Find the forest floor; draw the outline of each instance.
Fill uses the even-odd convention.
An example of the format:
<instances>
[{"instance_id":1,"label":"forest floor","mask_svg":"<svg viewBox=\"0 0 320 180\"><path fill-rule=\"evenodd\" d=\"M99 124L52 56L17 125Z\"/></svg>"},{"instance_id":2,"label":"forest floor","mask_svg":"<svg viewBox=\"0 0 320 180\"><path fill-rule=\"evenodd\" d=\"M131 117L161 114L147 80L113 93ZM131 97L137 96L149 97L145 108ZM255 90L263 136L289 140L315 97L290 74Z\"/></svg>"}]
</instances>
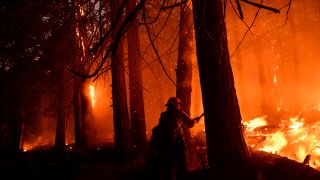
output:
<instances>
[{"instance_id":1,"label":"forest floor","mask_svg":"<svg viewBox=\"0 0 320 180\"><path fill-rule=\"evenodd\" d=\"M107 146L102 146L89 150L75 150L70 146L66 151L60 152L48 149L15 153L0 152L0 180L25 179L59 179L98 180L102 179L113 180L127 180L146 179L146 169L147 155L142 155L125 163L120 163L115 159L113 147L109 145ZM262 152L255 152L253 158L254 165L257 170L257 180L312 180L320 180L320 172L308 166L278 155ZM197 148L187 154L188 180L209 179L208 172L207 160L205 152L205 148Z\"/></svg>"}]
</instances>

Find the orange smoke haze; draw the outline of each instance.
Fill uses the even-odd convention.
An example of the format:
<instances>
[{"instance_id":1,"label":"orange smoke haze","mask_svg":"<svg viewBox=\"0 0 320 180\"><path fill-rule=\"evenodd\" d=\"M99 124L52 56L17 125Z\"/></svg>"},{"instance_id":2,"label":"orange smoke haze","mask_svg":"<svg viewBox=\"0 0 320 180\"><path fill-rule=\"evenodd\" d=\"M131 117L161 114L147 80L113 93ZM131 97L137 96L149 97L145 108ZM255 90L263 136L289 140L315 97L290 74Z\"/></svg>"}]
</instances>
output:
<instances>
[{"instance_id":1,"label":"orange smoke haze","mask_svg":"<svg viewBox=\"0 0 320 180\"><path fill-rule=\"evenodd\" d=\"M260 10L258 17L248 33L246 33L258 10L257 8L244 4L242 8L246 24L239 20L234 11L228 3L226 20L231 61L235 81L235 85L248 144L251 148L279 154L301 162L309 153L312 157L310 164L316 168L320 166L320 135L318 131L320 123L320 112L318 106L320 102L320 73L319 69L320 63L319 47L320 37L320 10L315 8L320 6L320 1L294 1L287 17L284 9L281 14L274 14L264 10ZM145 60L142 70L143 78L144 96L147 137L150 138L152 128L157 124L161 112L165 110L165 104L168 98L175 95L175 87L165 74L160 64L156 59L157 57L149 44L145 30L141 29L141 50ZM94 87L93 127L97 133L92 139L100 143L113 141L113 122L110 72L104 78L90 84ZM168 20L167 25L159 35L159 37L155 42L162 61L171 79L175 80L175 71L177 60L177 46L176 36L179 16L173 15ZM36 145L54 144L54 126L50 117L43 117L36 135L27 130L25 137L23 148L28 149ZM196 56L194 47L191 116L195 117L203 113L202 100ZM195 137L199 131L204 131L204 119L190 130ZM153 30L158 33L165 20L165 13ZM69 124L67 137L72 144L73 134L73 126ZM288 1L282 0L272 4L265 4L275 7L283 7ZM41 129L50 127L46 130Z\"/></svg>"}]
</instances>

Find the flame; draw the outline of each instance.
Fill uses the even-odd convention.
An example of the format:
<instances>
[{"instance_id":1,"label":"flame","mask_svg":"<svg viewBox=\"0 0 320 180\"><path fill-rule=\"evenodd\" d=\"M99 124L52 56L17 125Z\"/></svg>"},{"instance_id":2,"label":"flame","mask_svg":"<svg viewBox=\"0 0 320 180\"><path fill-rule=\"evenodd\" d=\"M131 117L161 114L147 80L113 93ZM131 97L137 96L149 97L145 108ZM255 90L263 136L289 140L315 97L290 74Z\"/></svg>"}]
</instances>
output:
<instances>
[{"instance_id":1,"label":"flame","mask_svg":"<svg viewBox=\"0 0 320 180\"><path fill-rule=\"evenodd\" d=\"M300 113L299 115L289 117L281 120L279 124L277 125L268 126L268 122L266 120L266 116L258 117L252 120L246 121L242 123L246 126L245 131L246 136L248 145L253 148L267 152L275 153L288 158L302 163L306 158L310 158L309 165L314 168L320 170L320 122L316 121L316 119L306 119L305 116ZM320 116L319 104L314 108L313 108L311 113L318 113ZM312 118L316 118L313 115ZM264 128L258 128L264 126Z\"/></svg>"},{"instance_id":2,"label":"flame","mask_svg":"<svg viewBox=\"0 0 320 180\"><path fill-rule=\"evenodd\" d=\"M248 131L252 131L258 127L264 126L268 124L267 123L265 119L268 116L261 116L263 117L258 117L250 121L245 122L242 124L246 125L246 127Z\"/></svg>"},{"instance_id":3,"label":"flame","mask_svg":"<svg viewBox=\"0 0 320 180\"><path fill-rule=\"evenodd\" d=\"M301 130L301 127L303 127L303 120L305 119L301 119L301 122L299 122L297 121L298 117L297 115L296 117L290 118L290 122L293 124L288 127L291 128L291 132L296 133L300 132L298 131Z\"/></svg>"},{"instance_id":4,"label":"flame","mask_svg":"<svg viewBox=\"0 0 320 180\"><path fill-rule=\"evenodd\" d=\"M52 140L50 138L42 136L39 136L32 141L34 142L23 142L22 151L25 152L32 150L35 148L42 147L40 146L45 146L51 144L53 144Z\"/></svg>"},{"instance_id":5,"label":"flame","mask_svg":"<svg viewBox=\"0 0 320 180\"><path fill-rule=\"evenodd\" d=\"M283 132L278 131L270 137L267 137L265 141L264 146L263 148L259 149L260 150L277 154L287 145L287 140Z\"/></svg>"},{"instance_id":6,"label":"flame","mask_svg":"<svg viewBox=\"0 0 320 180\"><path fill-rule=\"evenodd\" d=\"M274 81L273 79L274 83L277 83L277 77L278 76L274 75Z\"/></svg>"},{"instance_id":7,"label":"flame","mask_svg":"<svg viewBox=\"0 0 320 180\"><path fill-rule=\"evenodd\" d=\"M95 106L95 87L92 85L90 85L90 96L92 104L93 109Z\"/></svg>"}]
</instances>

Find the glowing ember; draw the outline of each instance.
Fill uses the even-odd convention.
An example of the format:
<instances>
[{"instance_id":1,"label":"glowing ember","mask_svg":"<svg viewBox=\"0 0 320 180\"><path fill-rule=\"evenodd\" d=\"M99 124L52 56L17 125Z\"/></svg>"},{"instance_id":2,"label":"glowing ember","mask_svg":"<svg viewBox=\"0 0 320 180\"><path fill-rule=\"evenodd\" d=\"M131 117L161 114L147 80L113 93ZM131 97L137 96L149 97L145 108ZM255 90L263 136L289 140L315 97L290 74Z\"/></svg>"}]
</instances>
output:
<instances>
[{"instance_id":1,"label":"glowing ember","mask_svg":"<svg viewBox=\"0 0 320 180\"><path fill-rule=\"evenodd\" d=\"M90 85L90 94L92 105L93 109L95 105L95 89L93 85Z\"/></svg>"}]
</instances>

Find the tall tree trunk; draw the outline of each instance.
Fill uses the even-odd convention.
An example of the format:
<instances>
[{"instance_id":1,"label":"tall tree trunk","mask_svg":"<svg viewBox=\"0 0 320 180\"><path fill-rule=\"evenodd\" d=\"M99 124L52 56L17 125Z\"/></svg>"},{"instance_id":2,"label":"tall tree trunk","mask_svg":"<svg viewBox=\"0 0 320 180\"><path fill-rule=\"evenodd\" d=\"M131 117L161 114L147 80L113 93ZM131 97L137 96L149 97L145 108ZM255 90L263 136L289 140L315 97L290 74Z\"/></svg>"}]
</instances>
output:
<instances>
[{"instance_id":1,"label":"tall tree trunk","mask_svg":"<svg viewBox=\"0 0 320 180\"><path fill-rule=\"evenodd\" d=\"M90 79L86 79L82 81L80 85L80 93L81 115L82 131L84 146L87 146L92 145L93 141L93 137L95 137L95 131L93 127L92 128L93 118L93 109L89 93Z\"/></svg>"},{"instance_id":2,"label":"tall tree trunk","mask_svg":"<svg viewBox=\"0 0 320 180\"><path fill-rule=\"evenodd\" d=\"M129 73L130 103L130 107L131 127L133 143L134 147L137 147L138 150L143 150L146 146L147 141L146 132L145 116L144 107L144 103L142 83L141 58L139 51L139 47L140 43L137 20L133 20L128 30L127 34L128 46ZM136 4L136 0L128 0L126 5L128 14L135 8Z\"/></svg>"},{"instance_id":3,"label":"tall tree trunk","mask_svg":"<svg viewBox=\"0 0 320 180\"><path fill-rule=\"evenodd\" d=\"M131 143L131 139L130 122L127 104L126 85L125 81L124 64L123 43L119 41L119 44L115 54L112 54L111 60L112 86L113 109L114 121L114 127L115 135L114 139L115 143L115 147L117 155L120 160L124 160L130 157L132 144ZM117 26L113 32L113 40L116 40L116 35L118 27L121 22L116 22L116 18L121 2L117 1L110 1L111 13L111 22L112 26Z\"/></svg>"},{"instance_id":4,"label":"tall tree trunk","mask_svg":"<svg viewBox=\"0 0 320 180\"><path fill-rule=\"evenodd\" d=\"M251 153L246 144L243 133L243 127L241 123L241 116L235 89L233 76L231 67L227 42L226 25L225 27L224 1L220 0L211 1L193 0L193 7L196 38L196 42L198 62L203 101L205 116L205 123L209 166L219 178L230 179L248 179L247 172Z\"/></svg>"},{"instance_id":5,"label":"tall tree trunk","mask_svg":"<svg viewBox=\"0 0 320 180\"><path fill-rule=\"evenodd\" d=\"M16 152L20 150L21 148L21 140L23 120L24 119L23 114L23 108L22 104L19 104L19 100L17 98L17 105L15 106L15 110L11 112L10 127L10 144L9 149L12 151ZM24 100L20 99L22 103L22 101Z\"/></svg>"},{"instance_id":6,"label":"tall tree trunk","mask_svg":"<svg viewBox=\"0 0 320 180\"><path fill-rule=\"evenodd\" d=\"M70 22L66 21L66 22L61 28L54 32L52 40L50 47L52 60L59 61L56 68L57 84L58 91L57 92L57 121L55 143L55 148L58 150L63 150L65 146L66 142L66 122L68 118L70 105L71 105L73 88L72 74L68 70L68 68L74 60L74 53L72 52L74 47L73 41L70 37L68 33L70 26Z\"/></svg>"},{"instance_id":7,"label":"tall tree trunk","mask_svg":"<svg viewBox=\"0 0 320 180\"><path fill-rule=\"evenodd\" d=\"M88 94L90 84L90 80L76 77L74 90L75 90L74 104L75 130L75 144L79 147L85 147L89 146L92 141L88 140L94 136L95 136L95 132L92 127L93 119L93 108L90 100L90 96ZM82 16L80 8L86 8L83 2L74 1L74 15L76 15L77 23L77 28L79 29L74 28L74 33L75 41L74 46L76 46L76 53L77 51L75 62L75 66L79 68L81 66L81 70L83 73L87 73L88 65L82 63L85 56L86 49L88 46L88 41L87 18L86 16ZM76 34L76 31L80 33Z\"/></svg>"},{"instance_id":8,"label":"tall tree trunk","mask_svg":"<svg viewBox=\"0 0 320 180\"><path fill-rule=\"evenodd\" d=\"M83 147L84 145L83 127L82 120L81 111L81 100L79 88L80 78L76 78L75 80L74 89L74 99L73 101L74 111L75 133L75 145L78 147Z\"/></svg>"},{"instance_id":9,"label":"tall tree trunk","mask_svg":"<svg viewBox=\"0 0 320 180\"><path fill-rule=\"evenodd\" d=\"M63 69L62 69L59 75L60 76L58 81L59 87L58 94L57 113L57 124L56 129L55 146L58 150L62 150L64 148L65 144L65 132L66 116L65 91L66 91L65 87L66 83L65 78L65 73Z\"/></svg>"},{"instance_id":10,"label":"tall tree trunk","mask_svg":"<svg viewBox=\"0 0 320 180\"><path fill-rule=\"evenodd\" d=\"M179 35L178 60L176 74L177 80L177 84L176 95L183 103L182 109L190 116L191 99L192 85L192 70L193 36L193 17L191 9L191 0L187 4L180 6L180 22ZM185 132L186 136L186 141L187 147L191 147L191 139L190 130L186 128Z\"/></svg>"}]
</instances>

